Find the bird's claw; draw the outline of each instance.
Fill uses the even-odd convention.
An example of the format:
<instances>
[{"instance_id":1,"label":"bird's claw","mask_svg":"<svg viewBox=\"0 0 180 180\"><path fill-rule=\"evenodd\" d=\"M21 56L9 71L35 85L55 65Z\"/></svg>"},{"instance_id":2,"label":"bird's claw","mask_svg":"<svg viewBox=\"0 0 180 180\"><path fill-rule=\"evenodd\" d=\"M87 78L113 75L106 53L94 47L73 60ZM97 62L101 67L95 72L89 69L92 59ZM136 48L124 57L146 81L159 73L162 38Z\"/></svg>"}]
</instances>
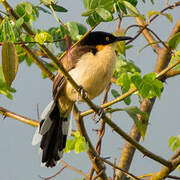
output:
<instances>
[{"instance_id":1,"label":"bird's claw","mask_svg":"<svg viewBox=\"0 0 180 180\"><path fill-rule=\"evenodd\" d=\"M87 90L86 92L80 84L79 89L80 93L82 98L86 98L88 94L87 95Z\"/></svg>"},{"instance_id":2,"label":"bird's claw","mask_svg":"<svg viewBox=\"0 0 180 180\"><path fill-rule=\"evenodd\" d=\"M100 120L101 119L104 117L105 117L105 112L103 108L99 107L99 109L97 113L99 116L99 118L96 123L98 123Z\"/></svg>"}]
</instances>

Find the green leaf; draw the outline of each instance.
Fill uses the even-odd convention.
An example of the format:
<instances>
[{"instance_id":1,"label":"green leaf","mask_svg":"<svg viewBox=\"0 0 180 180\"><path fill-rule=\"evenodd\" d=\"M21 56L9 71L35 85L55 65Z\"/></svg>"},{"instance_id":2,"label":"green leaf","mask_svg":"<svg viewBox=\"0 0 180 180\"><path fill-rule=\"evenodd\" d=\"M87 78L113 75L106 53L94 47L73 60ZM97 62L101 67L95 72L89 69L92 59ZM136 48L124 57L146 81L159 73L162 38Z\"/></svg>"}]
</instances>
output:
<instances>
[{"instance_id":1,"label":"green leaf","mask_svg":"<svg viewBox=\"0 0 180 180\"><path fill-rule=\"evenodd\" d=\"M155 73L149 73L145 75L141 80L141 78L140 74L137 73L131 77L131 79L134 84L138 89L140 95L144 98L152 98L156 96L158 96L160 98L162 91L163 87L163 83L160 80L156 79L156 77Z\"/></svg>"},{"instance_id":2,"label":"green leaf","mask_svg":"<svg viewBox=\"0 0 180 180\"><path fill-rule=\"evenodd\" d=\"M131 78L131 80L137 88L140 88L141 82L142 84L141 74L139 73L135 73Z\"/></svg>"},{"instance_id":3,"label":"green leaf","mask_svg":"<svg viewBox=\"0 0 180 180\"><path fill-rule=\"evenodd\" d=\"M176 49L180 42L180 32L179 32L175 34L168 42L169 47L172 49Z\"/></svg>"},{"instance_id":4,"label":"green leaf","mask_svg":"<svg viewBox=\"0 0 180 180\"><path fill-rule=\"evenodd\" d=\"M107 10L103 8L98 7L96 10L96 11L99 15L104 21L111 21L113 18L110 12Z\"/></svg>"},{"instance_id":5,"label":"green leaf","mask_svg":"<svg viewBox=\"0 0 180 180\"><path fill-rule=\"evenodd\" d=\"M116 84L123 87L124 89L129 90L131 81L130 76L128 73L124 72L125 73L122 73L118 79L117 78Z\"/></svg>"},{"instance_id":6,"label":"green leaf","mask_svg":"<svg viewBox=\"0 0 180 180\"><path fill-rule=\"evenodd\" d=\"M52 6L54 10L54 11L59 12L66 12L69 11L65 8L59 5L55 4L52 5Z\"/></svg>"},{"instance_id":7,"label":"green leaf","mask_svg":"<svg viewBox=\"0 0 180 180\"><path fill-rule=\"evenodd\" d=\"M32 21L35 21L38 16L39 15L36 7L32 4L29 2L22 2L16 6L15 11L19 16L20 18L21 16L24 20L24 22L31 24L32 24Z\"/></svg>"},{"instance_id":8,"label":"green leaf","mask_svg":"<svg viewBox=\"0 0 180 180\"><path fill-rule=\"evenodd\" d=\"M98 1L96 0L89 0L89 8L91 9L95 9L98 5Z\"/></svg>"},{"instance_id":9,"label":"green leaf","mask_svg":"<svg viewBox=\"0 0 180 180\"><path fill-rule=\"evenodd\" d=\"M79 31L79 35L84 35L87 31L86 25L85 27L84 25L80 23L76 23L78 27Z\"/></svg>"},{"instance_id":10,"label":"green leaf","mask_svg":"<svg viewBox=\"0 0 180 180\"><path fill-rule=\"evenodd\" d=\"M151 17L151 16L156 15L162 15L166 17L170 22L173 22L173 19L171 14L167 13L163 13L152 10L148 12L147 15L149 21Z\"/></svg>"},{"instance_id":11,"label":"green leaf","mask_svg":"<svg viewBox=\"0 0 180 180\"><path fill-rule=\"evenodd\" d=\"M117 11L122 10L122 12L124 12L127 16L127 11L125 5L123 3L119 2L118 2L116 6L118 10L115 11L119 12Z\"/></svg>"},{"instance_id":12,"label":"green leaf","mask_svg":"<svg viewBox=\"0 0 180 180\"><path fill-rule=\"evenodd\" d=\"M112 0L84 0L83 2L86 9L86 12L84 12L83 11L82 16L89 16L86 21L90 26L93 26L100 22L105 21L111 21L113 18L112 14L113 2Z\"/></svg>"},{"instance_id":13,"label":"green leaf","mask_svg":"<svg viewBox=\"0 0 180 180\"><path fill-rule=\"evenodd\" d=\"M76 41L77 39L78 41L79 30L77 24L74 22L67 22L66 25L70 33L71 38Z\"/></svg>"},{"instance_id":14,"label":"green leaf","mask_svg":"<svg viewBox=\"0 0 180 180\"><path fill-rule=\"evenodd\" d=\"M45 13L50 14L51 14L51 12L44 8L39 6L36 6L37 9Z\"/></svg>"},{"instance_id":15,"label":"green leaf","mask_svg":"<svg viewBox=\"0 0 180 180\"><path fill-rule=\"evenodd\" d=\"M115 48L116 51L118 55L123 54L125 56L126 55L125 50L125 41L120 41L116 43ZM118 36L125 36L125 31L122 29L121 29L117 32L113 33L113 35Z\"/></svg>"},{"instance_id":16,"label":"green leaf","mask_svg":"<svg viewBox=\"0 0 180 180\"><path fill-rule=\"evenodd\" d=\"M26 62L26 64L30 67L31 66L33 62L31 58L28 56L26 56L26 60L25 58Z\"/></svg>"},{"instance_id":17,"label":"green leaf","mask_svg":"<svg viewBox=\"0 0 180 180\"><path fill-rule=\"evenodd\" d=\"M13 88L11 88L9 89L5 81L4 76L2 71L2 67L0 65L0 94L4 95L5 96L10 99L12 99L13 98L12 93L15 93L17 91Z\"/></svg>"},{"instance_id":18,"label":"green leaf","mask_svg":"<svg viewBox=\"0 0 180 180\"><path fill-rule=\"evenodd\" d=\"M170 148L175 141L176 141L177 137L172 136L171 138L170 136L168 143L168 147Z\"/></svg>"},{"instance_id":19,"label":"green leaf","mask_svg":"<svg viewBox=\"0 0 180 180\"><path fill-rule=\"evenodd\" d=\"M178 164L177 169L180 173L180 165L179 166Z\"/></svg>"},{"instance_id":20,"label":"green leaf","mask_svg":"<svg viewBox=\"0 0 180 180\"><path fill-rule=\"evenodd\" d=\"M88 10L82 13L81 15L84 16L89 16L95 12L94 8L93 10L91 9L89 10Z\"/></svg>"},{"instance_id":21,"label":"green leaf","mask_svg":"<svg viewBox=\"0 0 180 180\"><path fill-rule=\"evenodd\" d=\"M55 4L55 0L40 0L40 4L41 3L45 5L50 5Z\"/></svg>"},{"instance_id":22,"label":"green leaf","mask_svg":"<svg viewBox=\"0 0 180 180\"><path fill-rule=\"evenodd\" d=\"M41 33L37 33L34 38L34 40L40 44L44 44L46 41L51 42L53 41L53 37L47 32L39 32Z\"/></svg>"},{"instance_id":23,"label":"green leaf","mask_svg":"<svg viewBox=\"0 0 180 180\"><path fill-rule=\"evenodd\" d=\"M89 0L83 0L83 2L85 9L89 9Z\"/></svg>"},{"instance_id":24,"label":"green leaf","mask_svg":"<svg viewBox=\"0 0 180 180\"><path fill-rule=\"evenodd\" d=\"M128 107L123 109L133 120L136 125L137 128L141 135L143 139L144 140L147 128L148 122L148 114L141 111L140 110L140 109L135 106L130 106L132 107ZM143 123L139 121L137 116L138 114L142 116L144 120L144 122Z\"/></svg>"},{"instance_id":25,"label":"green leaf","mask_svg":"<svg viewBox=\"0 0 180 180\"><path fill-rule=\"evenodd\" d=\"M18 56L17 54L15 45L11 42L5 41L3 41L2 50L2 68L5 79L8 86L10 88L13 81L15 79L18 68Z\"/></svg>"},{"instance_id":26,"label":"green leaf","mask_svg":"<svg viewBox=\"0 0 180 180\"><path fill-rule=\"evenodd\" d=\"M75 149L75 141L72 139L67 139L66 144L66 146L64 150L64 153L68 153L73 150Z\"/></svg>"},{"instance_id":27,"label":"green leaf","mask_svg":"<svg viewBox=\"0 0 180 180\"><path fill-rule=\"evenodd\" d=\"M121 54L119 54L119 55L116 59L116 65L115 67L113 76L116 78L119 78L122 73L127 72L125 73L129 72L135 74L133 73L138 72L140 73L141 71L139 67L135 65L133 61L131 60L127 60L126 57Z\"/></svg>"},{"instance_id":28,"label":"green leaf","mask_svg":"<svg viewBox=\"0 0 180 180\"><path fill-rule=\"evenodd\" d=\"M11 20L7 17L5 17L0 25L0 40L3 41L7 40L13 42L17 41L16 40L16 37L13 29L13 25Z\"/></svg>"},{"instance_id":29,"label":"green leaf","mask_svg":"<svg viewBox=\"0 0 180 180\"><path fill-rule=\"evenodd\" d=\"M16 22L16 26L19 27L24 23L24 20L21 16Z\"/></svg>"},{"instance_id":30,"label":"green leaf","mask_svg":"<svg viewBox=\"0 0 180 180\"><path fill-rule=\"evenodd\" d=\"M47 69L48 67L48 71L49 69L53 74L56 70L57 72L57 67L51 63L45 63L44 65ZM43 79L47 78L47 76L42 70L42 77Z\"/></svg>"},{"instance_id":31,"label":"green leaf","mask_svg":"<svg viewBox=\"0 0 180 180\"><path fill-rule=\"evenodd\" d=\"M162 15L163 15L172 23L173 22L173 18L171 14L169 13L162 13Z\"/></svg>"},{"instance_id":32,"label":"green leaf","mask_svg":"<svg viewBox=\"0 0 180 180\"><path fill-rule=\"evenodd\" d=\"M124 0L130 3L131 3L135 8L138 2L137 0Z\"/></svg>"},{"instance_id":33,"label":"green leaf","mask_svg":"<svg viewBox=\"0 0 180 180\"><path fill-rule=\"evenodd\" d=\"M33 9L32 4L28 3L25 4L25 9L26 13L31 14L32 14Z\"/></svg>"},{"instance_id":34,"label":"green leaf","mask_svg":"<svg viewBox=\"0 0 180 180\"><path fill-rule=\"evenodd\" d=\"M124 4L124 5L132 15L138 17L140 15L138 11L135 6L134 6L130 3L126 1L121 2Z\"/></svg>"},{"instance_id":35,"label":"green leaf","mask_svg":"<svg viewBox=\"0 0 180 180\"><path fill-rule=\"evenodd\" d=\"M173 152L179 148L180 146L180 139L178 137L172 146L172 150Z\"/></svg>"},{"instance_id":36,"label":"green leaf","mask_svg":"<svg viewBox=\"0 0 180 180\"><path fill-rule=\"evenodd\" d=\"M112 94L114 98L116 98L120 96L119 92L114 89L111 90L111 94Z\"/></svg>"},{"instance_id":37,"label":"green leaf","mask_svg":"<svg viewBox=\"0 0 180 180\"><path fill-rule=\"evenodd\" d=\"M86 142L84 137L80 135L79 131L76 131L74 135L73 139L68 139L66 145L65 149L64 150L65 153L67 153L73 150L74 150L76 154L80 153L81 152L85 152L83 151L88 150L88 144Z\"/></svg>"},{"instance_id":38,"label":"green leaf","mask_svg":"<svg viewBox=\"0 0 180 180\"><path fill-rule=\"evenodd\" d=\"M96 25L98 23L91 17L93 16L89 16L86 20L86 23L90 25L92 27Z\"/></svg>"},{"instance_id":39,"label":"green leaf","mask_svg":"<svg viewBox=\"0 0 180 180\"><path fill-rule=\"evenodd\" d=\"M130 105L131 103L131 96L127 96L129 97L124 98L124 100L123 100L126 105ZM122 94L123 94L127 92L128 90L123 87L121 88Z\"/></svg>"}]
</instances>

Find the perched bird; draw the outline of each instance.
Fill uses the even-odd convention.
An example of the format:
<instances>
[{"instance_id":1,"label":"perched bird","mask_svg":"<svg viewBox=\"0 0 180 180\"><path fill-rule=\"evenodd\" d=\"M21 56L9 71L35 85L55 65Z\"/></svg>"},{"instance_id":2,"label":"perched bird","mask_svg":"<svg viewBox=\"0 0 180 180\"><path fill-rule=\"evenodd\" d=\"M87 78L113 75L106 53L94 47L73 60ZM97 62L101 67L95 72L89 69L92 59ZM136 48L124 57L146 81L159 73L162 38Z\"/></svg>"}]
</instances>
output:
<instances>
[{"instance_id":1,"label":"perched bird","mask_svg":"<svg viewBox=\"0 0 180 180\"><path fill-rule=\"evenodd\" d=\"M64 67L69 73L78 85L82 86L87 93L88 98L92 99L99 95L107 86L110 82L113 74L113 70L115 66L115 52L114 48L116 42L121 41L128 40L132 37L116 37L112 34L100 31L96 31L88 34L78 45L71 49L70 53L64 57L61 61ZM54 100L50 103L43 113L39 128L34 136L32 144L36 144L36 136L38 133L42 136L40 144L40 148L42 149L42 163L45 163L45 166L50 167L55 166L57 161L61 159L66 143L67 135L69 127L69 118L73 105L77 99L78 95L76 91L71 85L64 77L59 70L53 83L53 96ZM81 96L77 100L82 101Z\"/></svg>"}]
</instances>

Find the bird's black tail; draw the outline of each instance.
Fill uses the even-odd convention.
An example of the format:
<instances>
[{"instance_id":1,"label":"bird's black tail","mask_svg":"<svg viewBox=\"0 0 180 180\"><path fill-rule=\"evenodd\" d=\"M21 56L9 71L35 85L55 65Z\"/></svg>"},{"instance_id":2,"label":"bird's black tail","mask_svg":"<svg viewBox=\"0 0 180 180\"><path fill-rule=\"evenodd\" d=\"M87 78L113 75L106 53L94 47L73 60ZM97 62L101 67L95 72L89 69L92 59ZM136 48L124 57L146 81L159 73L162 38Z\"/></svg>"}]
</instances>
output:
<instances>
[{"instance_id":1,"label":"bird's black tail","mask_svg":"<svg viewBox=\"0 0 180 180\"><path fill-rule=\"evenodd\" d=\"M56 165L57 161L59 161L63 155L63 149L65 148L68 131L69 127L69 123L70 119L67 117L61 117L60 114L58 104L57 102L53 102L45 115L44 119L41 120L39 130L39 134L42 135L41 141L40 143L40 147L42 150L42 163L46 165L44 166L51 167L52 167Z\"/></svg>"}]
</instances>

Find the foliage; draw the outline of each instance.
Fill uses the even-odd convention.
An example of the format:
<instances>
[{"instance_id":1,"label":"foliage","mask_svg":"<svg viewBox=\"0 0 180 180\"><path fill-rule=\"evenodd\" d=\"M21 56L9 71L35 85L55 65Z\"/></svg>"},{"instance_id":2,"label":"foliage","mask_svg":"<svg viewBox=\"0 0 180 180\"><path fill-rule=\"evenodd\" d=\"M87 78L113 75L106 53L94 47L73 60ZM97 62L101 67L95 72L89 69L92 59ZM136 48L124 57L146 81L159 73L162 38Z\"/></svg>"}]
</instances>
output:
<instances>
[{"instance_id":1,"label":"foliage","mask_svg":"<svg viewBox=\"0 0 180 180\"><path fill-rule=\"evenodd\" d=\"M84 137L80 135L79 131L76 131L72 139L68 139L66 143L66 146L64 150L65 153L69 153L70 151L75 150L73 151L77 154L81 152L87 151L88 149L88 144L86 142Z\"/></svg>"},{"instance_id":2,"label":"foliage","mask_svg":"<svg viewBox=\"0 0 180 180\"><path fill-rule=\"evenodd\" d=\"M39 45L45 45L53 52L55 56L60 56L66 50L69 52L71 45L80 40L87 31L86 25L76 22L68 21L63 23L58 13L65 13L69 10L58 4L58 2L54 0L40 0L40 4L36 5L29 2L20 2L14 9L15 13L20 17L15 20L10 14L4 13L2 21L0 21L0 40L2 47L2 65L0 65L0 94L12 100L13 94L17 91L11 87L16 76L20 63L25 62L30 67L33 63L33 59L26 53L22 47L24 44L31 49L33 55L38 57L38 59L50 72L54 73L57 71L57 67L52 60L47 59L46 52L42 52ZM136 106L130 106L131 102L131 96L134 95L138 96L139 100L146 99L150 102L149 100L155 97L160 98L163 91L163 82L157 78L156 74L152 72L142 76L141 70L134 61L129 59L126 55L127 50L135 47L132 45L128 45L123 41L117 43L115 48L117 57L113 77L117 86L117 89L111 89L111 93L115 99L131 90L136 89L135 93L128 96L123 99L126 107L114 109L108 108L107 112L112 113L121 111L126 112L133 121L144 140L149 122L149 116L148 112L143 112ZM139 0L83 0L85 10L82 14L86 19L86 23L92 27L94 27L102 22L107 22L119 20L121 22L128 17L140 19L146 27L150 24L152 19L157 16L164 16L171 22L173 22L173 18L171 14L163 11L159 12L154 10L149 11L146 15L147 21L144 15L139 12L138 7ZM88 144L83 136L82 137L78 131L76 131L71 139L68 139L64 151L66 154L73 150L77 154L89 150ZM167 42L165 42L169 52L168 53L172 55L169 65L171 65L179 60L180 56L180 50L179 46L180 40L180 32L178 32ZM34 26L33 21L37 23L40 13L44 13L50 16L52 15L59 24L58 26L47 29L36 29ZM169 140L169 147L174 151L180 147L180 136L175 137L173 135ZM112 33L116 36L125 36L127 31L119 27L116 32ZM32 33L27 33L24 27L25 26L29 27L32 31ZM180 64L173 68L176 70L180 70ZM42 71L42 78L46 78L48 76ZM140 116L143 118L142 122L138 121ZM156 3L152 0L150 0L151 4ZM141 0L143 3L147 3L145 0ZM152 44L149 42L148 46Z\"/></svg>"},{"instance_id":3,"label":"foliage","mask_svg":"<svg viewBox=\"0 0 180 180\"><path fill-rule=\"evenodd\" d=\"M180 135L176 137L174 136L170 137L169 142L169 146L168 144L169 148L172 147L172 151L174 151L178 149L179 147L180 149Z\"/></svg>"},{"instance_id":4,"label":"foliage","mask_svg":"<svg viewBox=\"0 0 180 180\"><path fill-rule=\"evenodd\" d=\"M160 98L163 88L163 84L160 80L156 79L156 77L155 73L149 73L143 76L143 78L140 77L142 76L138 73L135 73L131 78L131 79L133 83L138 89L139 94L144 98L152 98L156 96L158 96Z\"/></svg>"},{"instance_id":5,"label":"foliage","mask_svg":"<svg viewBox=\"0 0 180 180\"><path fill-rule=\"evenodd\" d=\"M129 90L134 87L134 85L131 80L131 76L136 72L141 72L140 68L136 66L132 60L127 60L126 57L121 54L120 53L116 60L116 65L114 71L114 75L113 75L117 80L116 79L116 84L121 87L121 94L123 94L127 92ZM119 94L120 93L113 89L113 91L111 91L113 96L116 98L121 95ZM129 95L128 97L124 99L124 101L128 106L131 102L131 100Z\"/></svg>"}]
</instances>

